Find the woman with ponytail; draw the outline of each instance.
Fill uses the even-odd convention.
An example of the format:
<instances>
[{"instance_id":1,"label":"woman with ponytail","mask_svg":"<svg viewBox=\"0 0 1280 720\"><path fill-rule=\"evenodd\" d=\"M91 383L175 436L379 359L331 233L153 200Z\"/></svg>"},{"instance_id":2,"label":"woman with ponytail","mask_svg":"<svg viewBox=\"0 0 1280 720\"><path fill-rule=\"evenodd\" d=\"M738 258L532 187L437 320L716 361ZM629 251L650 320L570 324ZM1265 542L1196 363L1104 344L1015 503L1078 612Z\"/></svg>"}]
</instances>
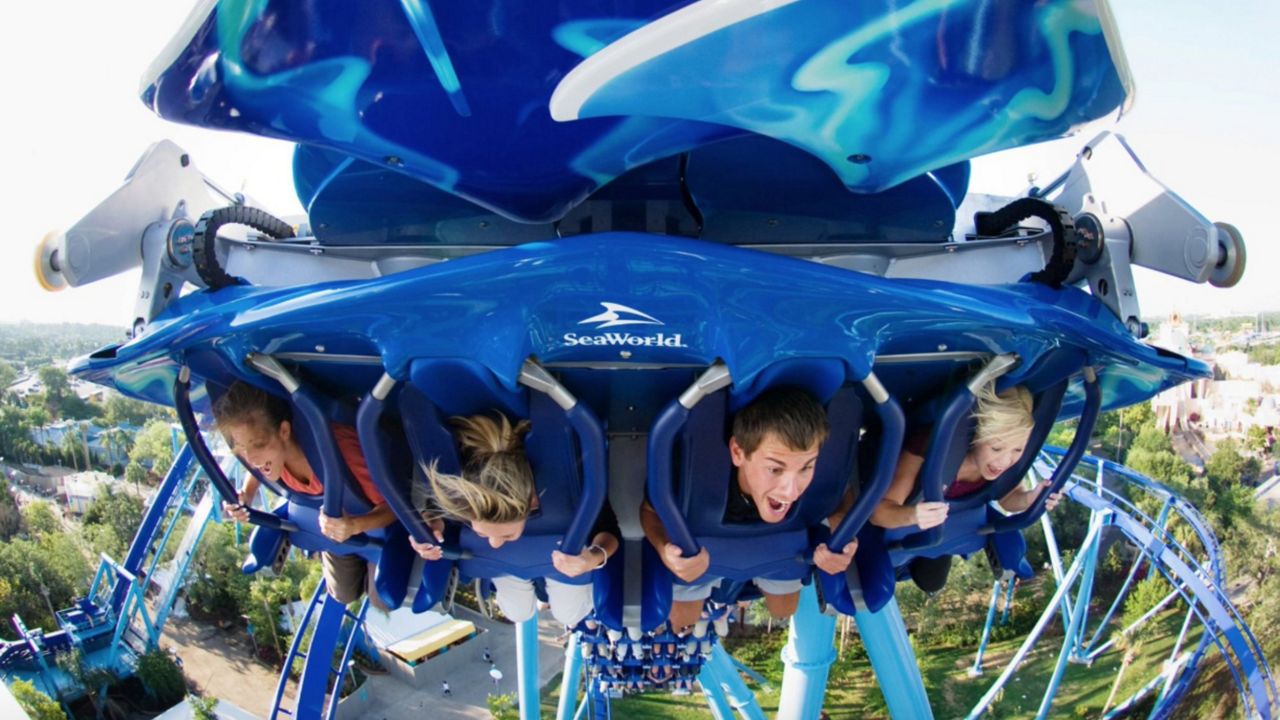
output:
<instances>
[{"instance_id":1,"label":"woman with ponytail","mask_svg":"<svg viewBox=\"0 0 1280 720\"><path fill-rule=\"evenodd\" d=\"M522 537L527 517L540 507L532 469L524 452L523 439L530 426L528 420L513 424L502 413L452 418L463 464L459 475L440 472L435 461L424 468L430 507L423 512L438 540L443 540L443 519L465 523L495 550ZM552 564L561 573L572 578L603 567L619 546L617 522L606 502L595 525L589 545L575 556L553 551ZM554 617L568 627L573 628L593 610L592 584L571 585L548 578L545 585ZM528 580L509 576L493 578L499 607L507 618L517 623L532 617L537 610L533 583ZM443 555L438 545L414 544L414 548L424 559L437 560Z\"/></svg>"}]
</instances>

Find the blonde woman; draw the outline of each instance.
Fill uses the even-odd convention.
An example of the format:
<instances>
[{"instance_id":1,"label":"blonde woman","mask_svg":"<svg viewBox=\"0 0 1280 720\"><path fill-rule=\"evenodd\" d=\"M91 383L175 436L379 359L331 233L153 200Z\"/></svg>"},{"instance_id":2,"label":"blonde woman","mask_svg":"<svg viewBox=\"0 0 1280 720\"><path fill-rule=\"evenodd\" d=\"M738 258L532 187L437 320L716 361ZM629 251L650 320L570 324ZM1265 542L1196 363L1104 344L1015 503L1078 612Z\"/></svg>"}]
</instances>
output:
<instances>
[{"instance_id":1,"label":"blonde woman","mask_svg":"<svg viewBox=\"0 0 1280 720\"><path fill-rule=\"evenodd\" d=\"M944 501L906 504L917 483L927 449L929 428L924 428L908 436L898 462L892 483L870 518L872 524L888 529L916 526L923 530L938 526L946 520L949 506L946 501L966 497L997 478L1022 458L1034 422L1032 396L1024 386L1016 386L998 394L989 384L979 394L975 410L976 430L969 451L961 463L954 480L945 490ZM913 580L925 592L934 594L944 586L950 569L951 556L936 558L915 558L910 565ZM998 500L1001 507L1010 512L1019 512L1029 507L1049 484L1045 479L1031 489L1019 486ZM1046 510L1053 510L1062 496L1056 492L1048 498L1045 505Z\"/></svg>"},{"instance_id":2,"label":"blonde woman","mask_svg":"<svg viewBox=\"0 0 1280 720\"><path fill-rule=\"evenodd\" d=\"M455 436L461 449L462 470L458 476L440 472L434 462L424 469L432 508L424 513L438 539L443 539L443 518L465 523L495 550L522 537L528 516L540 506L532 469L524 452L523 438L529 429L528 420L513 425L502 413L451 418L456 428ZM551 562L564 576L575 577L603 567L619 546L617 522L606 502L593 529L590 544L575 556L554 550ZM592 584L572 585L549 578L545 582L551 610L557 621L572 629L593 610ZM532 618L538 607L532 581L508 576L493 579L499 606L506 617L516 623ZM424 559L437 560L443 555L439 546L413 543L413 547Z\"/></svg>"}]
</instances>

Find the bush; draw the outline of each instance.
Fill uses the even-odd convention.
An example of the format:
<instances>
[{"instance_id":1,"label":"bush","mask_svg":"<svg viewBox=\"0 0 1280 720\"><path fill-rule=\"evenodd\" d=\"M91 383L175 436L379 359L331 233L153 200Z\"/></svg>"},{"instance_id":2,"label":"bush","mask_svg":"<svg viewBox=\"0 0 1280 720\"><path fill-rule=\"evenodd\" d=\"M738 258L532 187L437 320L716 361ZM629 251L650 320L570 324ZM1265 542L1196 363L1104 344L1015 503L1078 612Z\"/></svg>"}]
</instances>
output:
<instances>
[{"instance_id":1,"label":"bush","mask_svg":"<svg viewBox=\"0 0 1280 720\"><path fill-rule=\"evenodd\" d=\"M167 708L181 701L186 693L186 682L182 671L167 653L158 649L154 649L138 658L137 675L151 697L162 707Z\"/></svg>"},{"instance_id":2,"label":"bush","mask_svg":"<svg viewBox=\"0 0 1280 720\"><path fill-rule=\"evenodd\" d=\"M219 720L216 710L219 700L214 697L202 698L194 696L188 696L188 702L192 710L192 717L196 720Z\"/></svg>"},{"instance_id":3,"label":"bush","mask_svg":"<svg viewBox=\"0 0 1280 720\"><path fill-rule=\"evenodd\" d=\"M18 679L12 682L8 687L19 705L27 714L31 720L66 720L66 715L59 704L47 695L35 688L32 682Z\"/></svg>"},{"instance_id":4,"label":"bush","mask_svg":"<svg viewBox=\"0 0 1280 720\"><path fill-rule=\"evenodd\" d=\"M496 720L517 720L519 713L516 697L514 693L510 693L499 695L489 694L487 697L487 705L492 717Z\"/></svg>"}]
</instances>

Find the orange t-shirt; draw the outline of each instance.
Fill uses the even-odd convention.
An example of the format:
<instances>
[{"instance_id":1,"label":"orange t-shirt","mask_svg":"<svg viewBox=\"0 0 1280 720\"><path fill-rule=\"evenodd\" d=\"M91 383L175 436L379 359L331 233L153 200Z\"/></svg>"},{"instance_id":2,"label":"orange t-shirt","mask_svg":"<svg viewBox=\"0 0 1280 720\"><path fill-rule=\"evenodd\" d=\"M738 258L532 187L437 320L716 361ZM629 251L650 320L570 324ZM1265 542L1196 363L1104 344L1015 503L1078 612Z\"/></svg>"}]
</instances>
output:
<instances>
[{"instance_id":1,"label":"orange t-shirt","mask_svg":"<svg viewBox=\"0 0 1280 720\"><path fill-rule=\"evenodd\" d=\"M333 424L331 430L340 453L350 471L365 495L374 506L385 504L386 500L373 483L355 428L347 425ZM323 485L318 478L301 479L290 473L286 467L281 474L281 480L290 490L309 495L323 495Z\"/></svg>"}]
</instances>

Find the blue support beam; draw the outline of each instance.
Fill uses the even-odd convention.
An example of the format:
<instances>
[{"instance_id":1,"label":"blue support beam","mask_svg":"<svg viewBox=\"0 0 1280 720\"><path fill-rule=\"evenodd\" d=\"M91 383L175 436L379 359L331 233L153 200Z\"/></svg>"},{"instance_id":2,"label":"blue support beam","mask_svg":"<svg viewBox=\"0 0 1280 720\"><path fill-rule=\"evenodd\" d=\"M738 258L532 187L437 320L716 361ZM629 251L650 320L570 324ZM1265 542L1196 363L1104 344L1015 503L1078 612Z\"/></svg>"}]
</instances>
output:
<instances>
[{"instance_id":1,"label":"blue support beam","mask_svg":"<svg viewBox=\"0 0 1280 720\"><path fill-rule=\"evenodd\" d=\"M802 588L797 609L791 620L788 641L781 654L785 665L778 715L779 720L817 718L822 709L829 667L837 659L834 645L836 617L825 615L818 609L815 587L811 584Z\"/></svg>"},{"instance_id":2,"label":"blue support beam","mask_svg":"<svg viewBox=\"0 0 1280 720\"><path fill-rule=\"evenodd\" d=\"M997 579L994 583L992 595L979 647L977 651L974 663L968 673L970 677L975 677L983 674L982 661L996 614L997 606L1000 598L1001 580ZM1014 579L1010 578L1008 582L1012 585Z\"/></svg>"},{"instance_id":3,"label":"blue support beam","mask_svg":"<svg viewBox=\"0 0 1280 720\"><path fill-rule=\"evenodd\" d=\"M175 492L186 478L192 466L194 454L185 444L177 454L161 485L154 496L151 505L147 508L122 566L130 573L136 575L141 569L155 533L163 520L170 502ZM127 590L118 585L116 590L113 594L111 604L113 611L119 612L124 602Z\"/></svg>"},{"instance_id":4,"label":"blue support beam","mask_svg":"<svg viewBox=\"0 0 1280 720\"><path fill-rule=\"evenodd\" d=\"M540 716L538 677L539 673L538 653L539 649L538 638L538 620L537 615L516 625L516 646L518 665L517 677L519 712L520 720L537 720Z\"/></svg>"},{"instance_id":5,"label":"blue support beam","mask_svg":"<svg viewBox=\"0 0 1280 720\"><path fill-rule=\"evenodd\" d=\"M726 696L730 704L743 720L766 720L766 716L760 707L753 692L749 689L743 680L734 662L722 645L717 643L706 663L713 666L715 674L726 691Z\"/></svg>"},{"instance_id":6,"label":"blue support beam","mask_svg":"<svg viewBox=\"0 0 1280 720\"><path fill-rule=\"evenodd\" d=\"M579 689L579 682L583 664L580 646L580 635L575 631L570 636L565 648L565 662L557 710L557 720L572 720L577 714L577 697ZM583 705L589 704L584 701Z\"/></svg>"},{"instance_id":7,"label":"blue support beam","mask_svg":"<svg viewBox=\"0 0 1280 720\"><path fill-rule=\"evenodd\" d=\"M1037 720L1042 720L1048 716L1054 698L1074 648L1080 642L1083 628L1086 622L1087 611L1097 564L1102 521L1098 514L1094 512L1093 525L1086 544L1080 551L1084 561L1078 598L1073 609L1063 642L1063 647L1036 716Z\"/></svg>"},{"instance_id":8,"label":"blue support beam","mask_svg":"<svg viewBox=\"0 0 1280 720\"><path fill-rule=\"evenodd\" d=\"M1000 625L1004 625L1008 622L1011 612L1014 595L1017 584L1017 579L1015 578L1009 581L1007 585L1005 596L1003 609L1001 613Z\"/></svg>"},{"instance_id":9,"label":"blue support beam","mask_svg":"<svg viewBox=\"0 0 1280 720\"><path fill-rule=\"evenodd\" d=\"M863 643L883 694L891 717L897 720L931 720L933 716L922 677L895 597L876 614L862 609L854 617Z\"/></svg>"},{"instance_id":10,"label":"blue support beam","mask_svg":"<svg viewBox=\"0 0 1280 720\"><path fill-rule=\"evenodd\" d=\"M727 700L719 674L711 664L704 664L699 674L698 679L703 689L704 696L707 700L709 709L714 720L733 720L734 716L732 707ZM783 717L780 712L779 717Z\"/></svg>"}]
</instances>

